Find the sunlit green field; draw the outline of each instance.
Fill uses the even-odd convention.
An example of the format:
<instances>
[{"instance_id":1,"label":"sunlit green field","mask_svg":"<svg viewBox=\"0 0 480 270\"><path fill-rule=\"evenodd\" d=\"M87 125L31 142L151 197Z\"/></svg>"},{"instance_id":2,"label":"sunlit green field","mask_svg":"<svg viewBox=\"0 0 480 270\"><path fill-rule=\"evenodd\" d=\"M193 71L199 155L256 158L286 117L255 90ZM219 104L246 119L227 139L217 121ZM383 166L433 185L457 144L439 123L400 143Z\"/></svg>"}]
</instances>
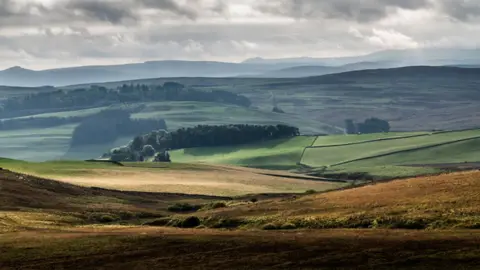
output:
<instances>
[{"instance_id":1,"label":"sunlit green field","mask_svg":"<svg viewBox=\"0 0 480 270\"><path fill-rule=\"evenodd\" d=\"M191 127L199 125L248 124L264 125L277 124L291 124L299 128L303 134L338 133L342 131L323 123L294 114L282 114L274 113L268 110L261 110L217 103L199 102L153 102L151 103L139 103L97 108L31 115L19 118L71 117L75 116L86 117L108 108L121 108L135 111L131 118L140 119L165 119L168 129L172 131L182 127ZM73 149L69 147L73 131L78 124L70 124L48 128L22 129L16 130L0 131L0 156L31 161L43 161L61 158L72 159L85 159L98 157L112 148L122 146L134 138L130 137L123 137L114 142L101 145L92 145Z\"/></svg>"},{"instance_id":2,"label":"sunlit green field","mask_svg":"<svg viewBox=\"0 0 480 270\"><path fill-rule=\"evenodd\" d=\"M465 131L441 133L423 136L398 138L391 140L372 141L358 144L344 145L329 147L324 147L308 148L303 156L302 163L311 167L332 166L356 162L356 161L365 160L364 164L368 164L368 160L378 157L377 162L371 165L383 165L402 164L403 155L408 151L418 150L417 154L427 150L428 155L423 155L424 160L419 160L422 164L435 163L441 159L445 162L470 161L477 161L470 158L475 158L471 150L463 147L464 151L454 157L444 150L443 155L436 155L435 152L436 147L444 146L458 141L476 138L480 138L480 130ZM334 138L339 137L341 142L346 143L341 136L332 136L329 142L335 142ZM390 160L381 162L386 158ZM462 143L468 143L467 140ZM319 140L316 141L318 146Z\"/></svg>"},{"instance_id":3,"label":"sunlit green field","mask_svg":"<svg viewBox=\"0 0 480 270\"><path fill-rule=\"evenodd\" d=\"M234 146L224 147L198 148L177 150L171 153L172 159L176 162L200 162L216 164L228 164L260 168L281 169L292 169L296 167L301 158L304 149L312 144L316 137L302 136L296 138L277 140L267 142L254 144Z\"/></svg>"}]
</instances>

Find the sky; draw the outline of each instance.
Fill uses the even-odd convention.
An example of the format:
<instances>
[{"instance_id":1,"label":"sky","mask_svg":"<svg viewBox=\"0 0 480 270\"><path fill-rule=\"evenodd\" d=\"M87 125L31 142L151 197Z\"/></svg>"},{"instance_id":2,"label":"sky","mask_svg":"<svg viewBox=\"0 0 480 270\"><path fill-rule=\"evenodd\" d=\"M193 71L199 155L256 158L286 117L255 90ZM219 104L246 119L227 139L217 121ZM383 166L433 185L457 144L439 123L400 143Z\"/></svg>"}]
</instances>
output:
<instances>
[{"instance_id":1,"label":"sky","mask_svg":"<svg viewBox=\"0 0 480 270\"><path fill-rule=\"evenodd\" d=\"M44 69L70 66L127 63L171 59L239 62L252 57L276 58L297 57L332 57L358 55L389 49L438 48L476 48L480 41L480 0L102 0L0 0L0 69L16 66L33 69Z\"/></svg>"}]
</instances>

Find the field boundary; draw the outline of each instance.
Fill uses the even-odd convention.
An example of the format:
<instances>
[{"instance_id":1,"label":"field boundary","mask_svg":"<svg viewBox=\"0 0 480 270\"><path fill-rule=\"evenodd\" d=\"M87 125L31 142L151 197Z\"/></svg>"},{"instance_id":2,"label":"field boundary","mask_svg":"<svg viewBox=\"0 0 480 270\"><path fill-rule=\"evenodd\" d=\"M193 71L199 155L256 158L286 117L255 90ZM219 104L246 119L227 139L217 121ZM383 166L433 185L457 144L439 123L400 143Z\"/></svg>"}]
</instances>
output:
<instances>
[{"instance_id":1,"label":"field boundary","mask_svg":"<svg viewBox=\"0 0 480 270\"><path fill-rule=\"evenodd\" d=\"M476 136L474 137L466 138L458 140L446 142L419 147L400 150L382 154L366 157L355 159L330 165L328 166L333 167L343 165L359 161L362 161L375 158L387 156L401 153L405 153L414 151L427 149L450 144L467 141L476 139L480 139L480 136Z\"/></svg>"},{"instance_id":2,"label":"field boundary","mask_svg":"<svg viewBox=\"0 0 480 270\"><path fill-rule=\"evenodd\" d=\"M100 163L109 163L120 166L126 166L120 162L109 160L104 160L88 159L90 160L85 160L85 162Z\"/></svg>"},{"instance_id":3,"label":"field boundary","mask_svg":"<svg viewBox=\"0 0 480 270\"><path fill-rule=\"evenodd\" d=\"M333 147L346 146L362 144L369 143L384 141L394 140L411 138L429 136L437 134L435 133L428 133L424 134L412 135L406 136L394 137L386 138L371 140L356 142L347 143L341 144L328 145L318 146L313 145L309 147L307 147L308 149L325 148ZM446 133L448 132L443 132Z\"/></svg>"},{"instance_id":4,"label":"field boundary","mask_svg":"<svg viewBox=\"0 0 480 270\"><path fill-rule=\"evenodd\" d=\"M306 150L312 147L320 136L316 136L316 137L312 142L310 146L309 148L309 146L305 147L304 148L300 157L299 162L298 160L298 165L300 165L304 166L304 164L302 164L302 161L305 154Z\"/></svg>"}]
</instances>

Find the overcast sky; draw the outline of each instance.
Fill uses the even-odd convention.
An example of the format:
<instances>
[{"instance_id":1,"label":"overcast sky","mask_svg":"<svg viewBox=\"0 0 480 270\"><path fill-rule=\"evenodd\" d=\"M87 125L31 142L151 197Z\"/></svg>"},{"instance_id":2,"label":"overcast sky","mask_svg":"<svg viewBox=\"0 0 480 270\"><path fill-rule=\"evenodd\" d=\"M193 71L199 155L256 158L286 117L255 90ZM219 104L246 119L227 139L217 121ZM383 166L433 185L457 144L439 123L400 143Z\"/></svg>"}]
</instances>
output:
<instances>
[{"instance_id":1,"label":"overcast sky","mask_svg":"<svg viewBox=\"0 0 480 270\"><path fill-rule=\"evenodd\" d=\"M18 65L28 68L36 69L93 64L110 64L169 59L230 61L238 62L251 57L277 58L306 56L317 57L343 56L369 53L380 50L431 47L447 47L476 48L480 41L480 0L109 0L0 0L0 69Z\"/></svg>"}]
</instances>

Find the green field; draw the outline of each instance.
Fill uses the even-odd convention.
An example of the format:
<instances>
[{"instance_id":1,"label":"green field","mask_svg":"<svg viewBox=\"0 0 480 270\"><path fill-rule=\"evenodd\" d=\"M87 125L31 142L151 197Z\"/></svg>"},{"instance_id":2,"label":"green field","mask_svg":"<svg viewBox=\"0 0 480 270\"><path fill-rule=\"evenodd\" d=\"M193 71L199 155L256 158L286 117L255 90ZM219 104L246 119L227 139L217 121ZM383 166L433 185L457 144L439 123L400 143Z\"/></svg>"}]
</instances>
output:
<instances>
[{"instance_id":1,"label":"green field","mask_svg":"<svg viewBox=\"0 0 480 270\"><path fill-rule=\"evenodd\" d=\"M49 128L25 129L5 131L0 131L0 156L25 160L38 161L61 158L68 151L71 137L76 124L71 125L66 125Z\"/></svg>"},{"instance_id":2,"label":"green field","mask_svg":"<svg viewBox=\"0 0 480 270\"><path fill-rule=\"evenodd\" d=\"M403 138L399 137L393 140L374 141L357 144L335 146L331 147L322 147L310 148L306 150L302 160L303 164L313 167L332 166L348 163L363 159L368 159L379 156L393 154L390 158L390 162L381 165L402 164L402 162L396 162L394 156L399 152L432 146L439 146L462 140L474 138L480 138L480 130L469 130L471 131L450 132L433 134L425 136ZM442 156L443 160L449 160L456 161L449 156L448 157ZM471 151L465 152L467 158L471 156ZM432 163L425 159L421 163ZM341 137L340 141L345 141ZM433 156L429 158L439 158ZM473 161L471 160L461 160L464 161ZM431 148L426 150L432 151Z\"/></svg>"},{"instance_id":3,"label":"green field","mask_svg":"<svg viewBox=\"0 0 480 270\"><path fill-rule=\"evenodd\" d=\"M72 116L86 117L108 108L122 108L136 111L131 116L135 119L165 119L169 130L173 130L183 127L192 127L198 125L247 124L267 125L272 124L292 124L300 128L302 134L337 133L342 133L340 129L294 114L280 114L262 110L218 103L198 102L153 102L151 103L138 103L126 105L117 105L105 107L31 115L18 118L74 117ZM100 145L93 145L72 149L69 146L72 133L77 124L70 124L54 127L11 130L7 131L0 131L0 155L4 157L33 161L43 161L57 159L82 159L95 158L112 148L124 145L130 141L133 137L123 137L114 142Z\"/></svg>"},{"instance_id":4,"label":"green field","mask_svg":"<svg viewBox=\"0 0 480 270\"><path fill-rule=\"evenodd\" d=\"M480 130L469 130L435 133L428 132L388 133L357 135L340 135L309 137L298 137L293 139L230 147L199 148L176 150L171 153L173 162L224 164L260 168L265 168L287 170L297 170L330 176L336 174L344 174L365 173L379 179L431 174L441 172L440 169L427 166L407 166L412 165L475 162L480 162ZM309 167L311 169L301 168L299 164Z\"/></svg>"},{"instance_id":5,"label":"green field","mask_svg":"<svg viewBox=\"0 0 480 270\"><path fill-rule=\"evenodd\" d=\"M286 139L276 140L264 143L245 145L224 147L198 148L178 150L171 153L172 159L176 162L187 162L185 163L199 162L217 164L227 164L251 167L259 168L282 169L292 169L296 168L301 158L304 149L312 144L316 137L301 136L290 139Z\"/></svg>"},{"instance_id":6,"label":"green field","mask_svg":"<svg viewBox=\"0 0 480 270\"><path fill-rule=\"evenodd\" d=\"M198 125L248 124L266 125L273 124L285 124L294 125L299 128L302 134L337 133L342 133L342 130L319 122L311 119L305 118L295 114L284 114L274 113L267 109L263 110L252 108L247 108L233 105L205 102L153 102L151 103L145 103L146 107L141 111L132 115L133 118L146 119L152 119L161 118L166 120L169 130L174 130L183 127L192 127Z\"/></svg>"},{"instance_id":7,"label":"green field","mask_svg":"<svg viewBox=\"0 0 480 270\"><path fill-rule=\"evenodd\" d=\"M401 138L418 136L427 135L431 133L425 132L390 132L388 133L362 134L356 135L332 136L320 136L315 140L314 147L327 146L332 146L348 144L360 143L372 141Z\"/></svg>"},{"instance_id":8,"label":"green field","mask_svg":"<svg viewBox=\"0 0 480 270\"><path fill-rule=\"evenodd\" d=\"M70 149L70 140L77 123L48 128L23 129L4 131L0 131L0 156L16 159L31 161L42 161L60 159L86 159L99 157L101 154L114 147L128 143L132 139L128 137L119 138L114 142L106 144L85 146L80 148Z\"/></svg>"}]
</instances>

